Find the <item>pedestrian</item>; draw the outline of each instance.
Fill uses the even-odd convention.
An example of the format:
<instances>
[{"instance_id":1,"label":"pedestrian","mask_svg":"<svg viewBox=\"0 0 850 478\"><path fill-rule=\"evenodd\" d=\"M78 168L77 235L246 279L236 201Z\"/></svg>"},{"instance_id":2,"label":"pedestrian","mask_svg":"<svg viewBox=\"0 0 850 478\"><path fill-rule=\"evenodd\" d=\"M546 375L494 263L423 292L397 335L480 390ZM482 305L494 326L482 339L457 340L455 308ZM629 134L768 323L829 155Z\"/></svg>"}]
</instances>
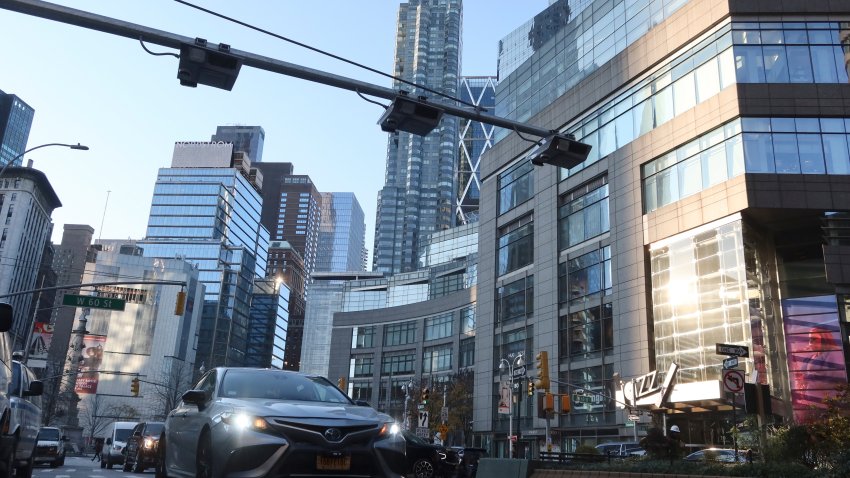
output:
<instances>
[{"instance_id":1,"label":"pedestrian","mask_svg":"<svg viewBox=\"0 0 850 478\"><path fill-rule=\"evenodd\" d=\"M670 429L667 441L668 454L671 465L675 458L680 458L682 447L683 449L683 443L680 437L681 433L679 428L677 425L673 425Z\"/></svg>"},{"instance_id":2,"label":"pedestrian","mask_svg":"<svg viewBox=\"0 0 850 478\"><path fill-rule=\"evenodd\" d=\"M102 453L104 442L102 438L95 438L95 443L94 448L95 452L93 457L92 457L91 461L96 461L94 460L101 461L102 459Z\"/></svg>"}]
</instances>

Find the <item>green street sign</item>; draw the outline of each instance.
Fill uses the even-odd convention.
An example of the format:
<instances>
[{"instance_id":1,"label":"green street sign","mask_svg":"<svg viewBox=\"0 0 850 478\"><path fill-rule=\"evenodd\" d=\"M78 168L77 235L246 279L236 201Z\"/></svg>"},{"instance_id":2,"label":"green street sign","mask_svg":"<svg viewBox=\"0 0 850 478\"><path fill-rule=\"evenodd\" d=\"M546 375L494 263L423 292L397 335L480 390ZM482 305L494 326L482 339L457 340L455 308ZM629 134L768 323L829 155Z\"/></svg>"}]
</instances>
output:
<instances>
[{"instance_id":1,"label":"green street sign","mask_svg":"<svg viewBox=\"0 0 850 478\"><path fill-rule=\"evenodd\" d=\"M95 308L121 311L125 310L125 305L126 301L122 299L107 298L91 296L86 296L70 294L65 294L63 298L63 305L86 308Z\"/></svg>"}]
</instances>

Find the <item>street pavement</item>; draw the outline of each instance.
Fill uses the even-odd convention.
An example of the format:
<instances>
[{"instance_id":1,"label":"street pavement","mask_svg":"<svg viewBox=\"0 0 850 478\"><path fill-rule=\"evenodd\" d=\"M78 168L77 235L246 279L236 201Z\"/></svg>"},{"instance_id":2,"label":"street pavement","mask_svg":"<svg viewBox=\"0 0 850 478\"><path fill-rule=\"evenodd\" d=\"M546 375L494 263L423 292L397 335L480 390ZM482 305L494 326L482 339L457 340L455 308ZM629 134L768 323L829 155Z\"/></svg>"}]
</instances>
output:
<instances>
[{"instance_id":1,"label":"street pavement","mask_svg":"<svg viewBox=\"0 0 850 478\"><path fill-rule=\"evenodd\" d=\"M34 478L122 478L143 477L152 478L154 471L152 468L143 473L123 472L120 465L113 465L113 469L101 469L99 461L91 461L91 456L75 457L67 456L64 465L56 468L51 468L47 465L38 465L34 468L33 475Z\"/></svg>"}]
</instances>

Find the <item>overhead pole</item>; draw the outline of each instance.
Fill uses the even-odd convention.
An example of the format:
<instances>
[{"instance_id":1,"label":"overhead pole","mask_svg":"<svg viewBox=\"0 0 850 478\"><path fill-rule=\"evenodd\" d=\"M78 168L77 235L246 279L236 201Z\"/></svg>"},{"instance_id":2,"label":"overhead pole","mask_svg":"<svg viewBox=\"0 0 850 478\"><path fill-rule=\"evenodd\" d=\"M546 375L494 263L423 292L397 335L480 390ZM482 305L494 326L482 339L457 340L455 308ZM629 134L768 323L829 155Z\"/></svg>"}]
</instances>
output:
<instances>
[{"instance_id":1,"label":"overhead pole","mask_svg":"<svg viewBox=\"0 0 850 478\"><path fill-rule=\"evenodd\" d=\"M148 43L179 50L182 45L195 43L196 39L113 18L39 0L0 0L0 9L12 11L85 28ZM396 90L306 67L245 51L238 50L228 46L228 53L240 59L243 65L251 67L384 99L393 100L402 93ZM548 137L557 131L538 127L485 113L478 109L465 108L442 102L428 102L426 103L438 108L451 115L544 138ZM212 49L217 49L220 45L210 42L206 45Z\"/></svg>"}]
</instances>

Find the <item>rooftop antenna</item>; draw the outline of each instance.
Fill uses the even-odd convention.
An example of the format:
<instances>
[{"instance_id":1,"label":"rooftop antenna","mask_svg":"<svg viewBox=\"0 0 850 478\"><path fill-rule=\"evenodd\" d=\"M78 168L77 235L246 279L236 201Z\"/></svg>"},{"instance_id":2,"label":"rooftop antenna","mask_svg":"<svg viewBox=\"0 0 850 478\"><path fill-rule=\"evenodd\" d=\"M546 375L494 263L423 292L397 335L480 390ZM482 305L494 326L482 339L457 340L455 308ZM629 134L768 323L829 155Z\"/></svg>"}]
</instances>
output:
<instances>
[{"instance_id":1,"label":"rooftop antenna","mask_svg":"<svg viewBox=\"0 0 850 478\"><path fill-rule=\"evenodd\" d=\"M108 190L103 213L101 225L100 225L98 241L100 241L102 237L102 232L105 220L108 202L111 191L112 190Z\"/></svg>"}]
</instances>

